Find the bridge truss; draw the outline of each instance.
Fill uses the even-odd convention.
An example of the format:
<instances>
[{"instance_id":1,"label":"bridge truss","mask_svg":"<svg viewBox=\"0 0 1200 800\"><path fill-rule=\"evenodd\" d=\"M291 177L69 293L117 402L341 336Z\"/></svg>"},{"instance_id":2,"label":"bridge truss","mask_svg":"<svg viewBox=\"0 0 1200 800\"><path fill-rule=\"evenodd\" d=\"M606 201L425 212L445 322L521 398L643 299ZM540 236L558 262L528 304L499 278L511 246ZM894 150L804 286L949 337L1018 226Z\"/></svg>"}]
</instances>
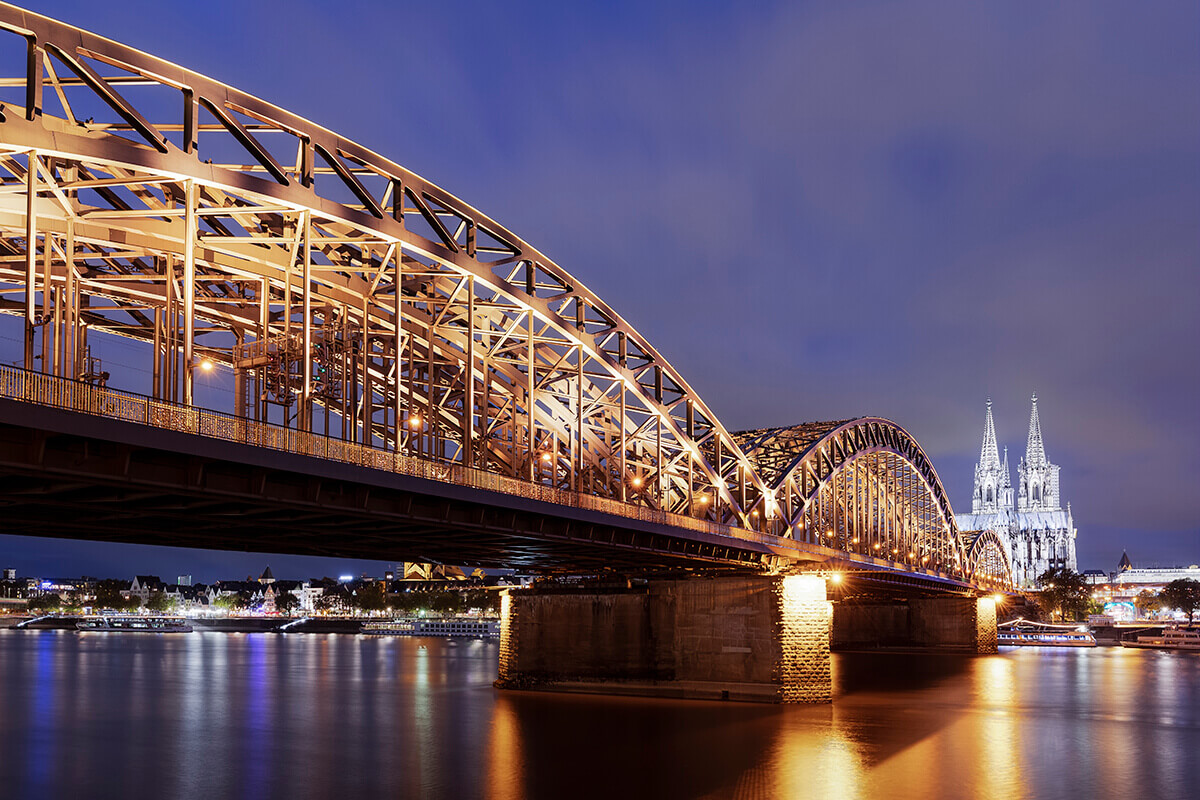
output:
<instances>
[{"instance_id":1,"label":"bridge truss","mask_svg":"<svg viewBox=\"0 0 1200 800\"><path fill-rule=\"evenodd\" d=\"M991 530L966 532L962 534L972 572L971 577L972 581L981 586L1003 591L1011 590L1015 583L1006 546L995 532Z\"/></svg>"},{"instance_id":2,"label":"bridge truss","mask_svg":"<svg viewBox=\"0 0 1200 800\"><path fill-rule=\"evenodd\" d=\"M789 539L968 581L972 572L937 474L911 437L892 423L875 418L738 436L731 435L672 365L624 319L572 275L497 222L437 186L358 144L264 101L142 52L9 5L0 4L0 308L23 319L23 368L93 385L110 381L168 403L192 406L216 397L234 417L602 500L635 516L643 511L763 537ZM90 356L89 339L99 333L135 343L141 365L110 374Z\"/></svg>"}]
</instances>

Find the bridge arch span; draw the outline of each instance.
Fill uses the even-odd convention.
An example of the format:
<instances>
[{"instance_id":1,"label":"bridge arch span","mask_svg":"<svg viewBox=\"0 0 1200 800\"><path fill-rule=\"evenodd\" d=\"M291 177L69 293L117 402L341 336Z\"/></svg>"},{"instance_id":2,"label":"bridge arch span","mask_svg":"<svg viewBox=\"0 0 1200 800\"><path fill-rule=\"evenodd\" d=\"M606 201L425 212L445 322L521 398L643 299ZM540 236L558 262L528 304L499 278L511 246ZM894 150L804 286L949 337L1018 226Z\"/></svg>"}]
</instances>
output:
<instances>
[{"instance_id":1,"label":"bridge arch span","mask_svg":"<svg viewBox=\"0 0 1200 800\"><path fill-rule=\"evenodd\" d=\"M722 533L732 530L770 548L786 540L820 545L822 529L854 554L868 541L864 514L873 507L887 534L869 542L892 545L892 562L904 569L936 569L963 580L967 570L943 488L924 453L902 428L879 418L842 421L820 431L810 446L768 465L767 453L787 437L735 437L679 373L637 330L577 278L513 232L449 192L361 145L256 97L140 51L36 14L0 3L0 64L20 65L0 83L0 310L23 321L24 370L96 384L106 379L170 404L222 403L234 417L514 479L561 496L588 497ZM140 361L111 368L92 359L88 336L119 336ZM845 485L882 491L877 507L863 494L847 505Z\"/></svg>"},{"instance_id":2,"label":"bridge arch span","mask_svg":"<svg viewBox=\"0 0 1200 800\"><path fill-rule=\"evenodd\" d=\"M41 299L42 259L50 252L50 295L67 283L56 264L69 237L83 292L112 308L76 310L91 328L150 342L156 335L153 306L181 319L170 331L157 331L189 366L201 357L253 375L255 394L287 409L266 411L305 427L352 416L362 439L506 470L515 476L593 491L629 502L765 531L769 527L760 508L765 489L722 424L672 365L639 332L578 279L510 230L445 190L367 148L258 98L142 52L36 14L4 5L0 10L0 48L28 55L24 86L2 122L7 183L31 182L34 200L27 209L11 204L0 212L6 238L24 250L21 233L33 223L33 300L22 309L40 349L45 318L55 306ZM369 363L358 368L358 409L333 409L318 366L290 352L346 349L355 336ZM169 364L171 387L180 400L194 396L194 369ZM273 359L296 372L270 383L259 374ZM17 287L29 279L21 264L8 264L0 278ZM392 386L397 371L409 384ZM167 272L176 274L174 299Z\"/></svg>"},{"instance_id":3,"label":"bridge arch span","mask_svg":"<svg viewBox=\"0 0 1200 800\"><path fill-rule=\"evenodd\" d=\"M936 470L915 439L900 426L883 418L869 417L737 433L737 438L772 491L772 501L792 538L871 558L925 568L960 572L967 563L951 508Z\"/></svg>"},{"instance_id":4,"label":"bridge arch span","mask_svg":"<svg viewBox=\"0 0 1200 800\"><path fill-rule=\"evenodd\" d=\"M964 544L967 550L971 579L980 586L1001 591L1011 591L1015 585L1011 568L1011 564L1006 546L997 534L990 530L964 532L963 536Z\"/></svg>"}]
</instances>

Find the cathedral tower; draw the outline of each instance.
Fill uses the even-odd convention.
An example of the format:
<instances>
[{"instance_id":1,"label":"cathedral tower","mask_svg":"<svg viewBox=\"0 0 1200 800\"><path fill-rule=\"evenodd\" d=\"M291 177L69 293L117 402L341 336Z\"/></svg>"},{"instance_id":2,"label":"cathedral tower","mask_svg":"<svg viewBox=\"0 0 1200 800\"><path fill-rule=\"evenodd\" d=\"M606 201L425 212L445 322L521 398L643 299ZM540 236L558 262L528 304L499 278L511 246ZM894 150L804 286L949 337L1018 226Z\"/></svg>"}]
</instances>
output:
<instances>
[{"instance_id":1,"label":"cathedral tower","mask_svg":"<svg viewBox=\"0 0 1200 800\"><path fill-rule=\"evenodd\" d=\"M1032 398L1032 407L1026 453L1018 467L1018 487L1017 510L1021 512L1034 511L1056 511L1061 510L1059 491L1059 467L1049 462L1045 453L1040 426L1036 393Z\"/></svg>"},{"instance_id":2,"label":"cathedral tower","mask_svg":"<svg viewBox=\"0 0 1200 800\"><path fill-rule=\"evenodd\" d=\"M1003 463L1001 469L1000 484L998 492L999 502L999 507L1003 509L1014 509L1014 500L1012 483L1010 477L1011 474L1008 457L1008 449L1006 445L1004 449L1004 454Z\"/></svg>"},{"instance_id":3,"label":"cathedral tower","mask_svg":"<svg viewBox=\"0 0 1200 800\"><path fill-rule=\"evenodd\" d=\"M972 514L996 513L999 509L1012 507L1011 488L1007 460L1007 450L1005 450L1005 462L1002 468L1000 463L990 397L986 405L985 429L980 459L976 466L972 508ZM1005 505L1004 491L1008 487L1007 505Z\"/></svg>"}]
</instances>

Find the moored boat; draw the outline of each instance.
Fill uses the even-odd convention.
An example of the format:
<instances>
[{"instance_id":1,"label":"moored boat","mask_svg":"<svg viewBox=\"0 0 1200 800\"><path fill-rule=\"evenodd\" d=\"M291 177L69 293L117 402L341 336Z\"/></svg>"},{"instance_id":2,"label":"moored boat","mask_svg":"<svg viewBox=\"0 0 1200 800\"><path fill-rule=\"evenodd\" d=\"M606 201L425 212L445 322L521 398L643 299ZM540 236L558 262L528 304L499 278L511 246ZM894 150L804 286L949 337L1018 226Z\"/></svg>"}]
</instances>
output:
<instances>
[{"instance_id":1,"label":"moored boat","mask_svg":"<svg viewBox=\"0 0 1200 800\"><path fill-rule=\"evenodd\" d=\"M192 632L193 628L187 620L180 617L158 616L120 616L104 615L80 620L76 623L76 628L81 631L98 632L172 633L181 633Z\"/></svg>"},{"instance_id":2,"label":"moored boat","mask_svg":"<svg viewBox=\"0 0 1200 800\"><path fill-rule=\"evenodd\" d=\"M1002 646L1093 647L1097 646L1095 638L1090 632L1077 626L1056 625L1019 620L998 624L998 644Z\"/></svg>"},{"instance_id":3,"label":"moored boat","mask_svg":"<svg viewBox=\"0 0 1200 800\"><path fill-rule=\"evenodd\" d=\"M1160 634L1146 634L1138 635L1135 640L1121 640L1120 644L1124 647L1154 649L1200 651L1200 631L1184 629L1166 629Z\"/></svg>"},{"instance_id":4,"label":"moored boat","mask_svg":"<svg viewBox=\"0 0 1200 800\"><path fill-rule=\"evenodd\" d=\"M400 618L384 621L362 623L361 633L371 635L422 636L485 638L498 638L500 634L500 624L498 619L483 619L467 617L456 617L452 618Z\"/></svg>"}]
</instances>

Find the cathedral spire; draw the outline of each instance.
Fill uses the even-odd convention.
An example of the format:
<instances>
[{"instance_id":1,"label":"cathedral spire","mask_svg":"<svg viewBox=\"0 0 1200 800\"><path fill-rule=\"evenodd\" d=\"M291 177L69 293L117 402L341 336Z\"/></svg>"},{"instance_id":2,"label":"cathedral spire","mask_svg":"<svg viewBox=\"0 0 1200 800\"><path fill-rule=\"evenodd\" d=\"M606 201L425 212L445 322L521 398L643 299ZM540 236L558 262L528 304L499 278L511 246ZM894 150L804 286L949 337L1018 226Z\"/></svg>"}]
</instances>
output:
<instances>
[{"instance_id":1,"label":"cathedral spire","mask_svg":"<svg viewBox=\"0 0 1200 800\"><path fill-rule=\"evenodd\" d=\"M1008 457L1008 448L1005 446L1004 451L1003 464L1001 470L1001 480L1000 489L1011 489L1012 485L1011 483L1009 462Z\"/></svg>"},{"instance_id":2,"label":"cathedral spire","mask_svg":"<svg viewBox=\"0 0 1200 800\"><path fill-rule=\"evenodd\" d=\"M1037 398L1036 393L1032 396L1032 407L1025 459L1025 464L1031 467L1041 467L1048 463L1045 454L1037 405Z\"/></svg>"},{"instance_id":3,"label":"cathedral spire","mask_svg":"<svg viewBox=\"0 0 1200 800\"><path fill-rule=\"evenodd\" d=\"M986 416L984 437L981 450L981 456L979 464L981 469L998 469L1000 465L993 418L991 407L992 403L989 397L986 404Z\"/></svg>"}]
</instances>

